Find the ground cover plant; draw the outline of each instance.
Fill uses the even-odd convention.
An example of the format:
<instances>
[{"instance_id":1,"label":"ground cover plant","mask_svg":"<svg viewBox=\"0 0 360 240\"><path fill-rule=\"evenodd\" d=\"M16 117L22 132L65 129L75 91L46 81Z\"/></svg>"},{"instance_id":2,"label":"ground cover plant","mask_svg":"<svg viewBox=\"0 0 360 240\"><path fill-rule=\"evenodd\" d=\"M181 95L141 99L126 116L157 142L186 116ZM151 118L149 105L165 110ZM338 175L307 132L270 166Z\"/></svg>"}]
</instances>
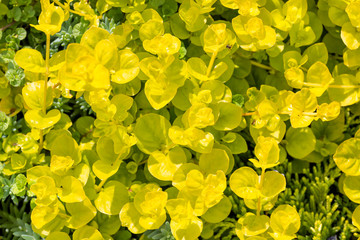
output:
<instances>
[{"instance_id":1,"label":"ground cover plant","mask_svg":"<svg viewBox=\"0 0 360 240\"><path fill-rule=\"evenodd\" d=\"M1 0L0 5L0 130L2 135L0 149L0 239L50 240L111 239L182 239L311 240L360 239L360 71L360 0L97 0L63 1Z\"/></svg>"}]
</instances>

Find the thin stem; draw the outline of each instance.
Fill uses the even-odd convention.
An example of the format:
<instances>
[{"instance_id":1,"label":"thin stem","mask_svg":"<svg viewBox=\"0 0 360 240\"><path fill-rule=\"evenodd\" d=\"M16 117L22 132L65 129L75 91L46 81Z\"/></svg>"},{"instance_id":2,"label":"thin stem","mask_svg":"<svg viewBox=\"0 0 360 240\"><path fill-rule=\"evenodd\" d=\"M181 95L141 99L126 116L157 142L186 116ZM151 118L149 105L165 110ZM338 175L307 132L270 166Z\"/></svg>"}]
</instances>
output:
<instances>
[{"instance_id":1,"label":"thin stem","mask_svg":"<svg viewBox=\"0 0 360 240\"><path fill-rule=\"evenodd\" d=\"M50 49L50 34L46 34L46 50L45 65L46 69L45 76L44 85L43 102L42 111L44 115L46 115L47 101L47 89L49 74L50 74L49 67ZM43 148L44 134L44 132L42 128L40 131L39 154Z\"/></svg>"},{"instance_id":2,"label":"thin stem","mask_svg":"<svg viewBox=\"0 0 360 240\"><path fill-rule=\"evenodd\" d=\"M16 23L16 21L14 21L0 28L0 31L3 31L10 27Z\"/></svg>"},{"instance_id":3,"label":"thin stem","mask_svg":"<svg viewBox=\"0 0 360 240\"><path fill-rule=\"evenodd\" d=\"M61 7L65 9L66 9L65 5L60 2L57 0L53 0L53 2L54 2Z\"/></svg>"},{"instance_id":4,"label":"thin stem","mask_svg":"<svg viewBox=\"0 0 360 240\"><path fill-rule=\"evenodd\" d=\"M330 57L337 60L341 60L342 62L343 58L342 56L334 55L329 55L329 57Z\"/></svg>"},{"instance_id":5,"label":"thin stem","mask_svg":"<svg viewBox=\"0 0 360 240\"><path fill-rule=\"evenodd\" d=\"M328 88L345 89L349 89L360 88L360 85L329 85L327 86ZM305 82L304 81L303 86L308 87L317 87L321 88L325 87L321 84L315 83L311 83Z\"/></svg>"},{"instance_id":6,"label":"thin stem","mask_svg":"<svg viewBox=\"0 0 360 240\"><path fill-rule=\"evenodd\" d=\"M344 88L342 89L346 88L349 89L356 88L360 88L360 85L329 85L328 88Z\"/></svg>"},{"instance_id":7,"label":"thin stem","mask_svg":"<svg viewBox=\"0 0 360 240\"><path fill-rule=\"evenodd\" d=\"M213 67L216 57L218 53L216 50L212 55L211 59L208 66L206 76L209 77Z\"/></svg>"},{"instance_id":8,"label":"thin stem","mask_svg":"<svg viewBox=\"0 0 360 240\"><path fill-rule=\"evenodd\" d=\"M50 73L49 68L50 49L50 34L47 34L46 37L46 57L45 61L46 69L45 75L44 88L44 93L43 106L42 110L44 114L46 114L47 96L47 92L48 78Z\"/></svg>"},{"instance_id":9,"label":"thin stem","mask_svg":"<svg viewBox=\"0 0 360 240\"><path fill-rule=\"evenodd\" d=\"M300 69L305 72L309 71L305 68L301 66Z\"/></svg>"},{"instance_id":10,"label":"thin stem","mask_svg":"<svg viewBox=\"0 0 360 240\"><path fill-rule=\"evenodd\" d=\"M55 84L52 88L54 89L61 85L61 83L59 82Z\"/></svg>"},{"instance_id":11,"label":"thin stem","mask_svg":"<svg viewBox=\"0 0 360 240\"><path fill-rule=\"evenodd\" d=\"M74 10L70 9L70 7L67 7L63 4L57 0L53 0L55 3L65 10L67 10L72 13L82 16L86 16L86 14L81 13Z\"/></svg>"},{"instance_id":12,"label":"thin stem","mask_svg":"<svg viewBox=\"0 0 360 240\"><path fill-rule=\"evenodd\" d=\"M315 112L302 112L301 114L304 116L317 116L317 113ZM277 113L280 114L285 114L290 115L293 113L289 111L284 111L282 112Z\"/></svg>"},{"instance_id":13,"label":"thin stem","mask_svg":"<svg viewBox=\"0 0 360 240\"><path fill-rule=\"evenodd\" d=\"M265 65L261 63L259 63L253 60L250 60L251 64L255 66L266 70L272 71L276 70L275 69L269 66Z\"/></svg>"},{"instance_id":14,"label":"thin stem","mask_svg":"<svg viewBox=\"0 0 360 240\"><path fill-rule=\"evenodd\" d=\"M251 116L256 114L258 112L254 111L256 112L251 112L243 113L242 116Z\"/></svg>"},{"instance_id":15,"label":"thin stem","mask_svg":"<svg viewBox=\"0 0 360 240\"><path fill-rule=\"evenodd\" d=\"M315 112L302 112L301 114L305 116L317 116L317 113ZM248 112L241 115L243 116L250 116L255 115L259 112L255 111L253 112ZM279 112L276 114L285 114L290 115L293 113L290 111L282 111L284 112Z\"/></svg>"},{"instance_id":16,"label":"thin stem","mask_svg":"<svg viewBox=\"0 0 360 240\"><path fill-rule=\"evenodd\" d=\"M43 150L44 136L44 130L42 129L40 129L40 137L39 142L40 140L39 145L39 153L40 155L42 148Z\"/></svg>"},{"instance_id":17,"label":"thin stem","mask_svg":"<svg viewBox=\"0 0 360 240\"><path fill-rule=\"evenodd\" d=\"M12 117L18 114L21 110L19 109L15 111L8 116L8 117Z\"/></svg>"},{"instance_id":18,"label":"thin stem","mask_svg":"<svg viewBox=\"0 0 360 240\"><path fill-rule=\"evenodd\" d=\"M260 176L259 190L261 191L263 185L265 170L266 169L262 168L261 177ZM260 216L261 206L261 195L258 199L257 204L257 216Z\"/></svg>"},{"instance_id":19,"label":"thin stem","mask_svg":"<svg viewBox=\"0 0 360 240\"><path fill-rule=\"evenodd\" d=\"M107 180L109 178L104 178L100 183L99 185L95 186L96 193L97 192L99 192Z\"/></svg>"},{"instance_id":20,"label":"thin stem","mask_svg":"<svg viewBox=\"0 0 360 240\"><path fill-rule=\"evenodd\" d=\"M148 160L144 160L142 161L137 165L139 166L146 163L147 161Z\"/></svg>"},{"instance_id":21,"label":"thin stem","mask_svg":"<svg viewBox=\"0 0 360 240\"><path fill-rule=\"evenodd\" d=\"M102 180L99 185L95 186L95 191L98 192L99 192L110 176L107 178L102 179ZM112 165L113 165L117 164L118 161L120 161L121 154L119 154L116 159Z\"/></svg>"}]
</instances>

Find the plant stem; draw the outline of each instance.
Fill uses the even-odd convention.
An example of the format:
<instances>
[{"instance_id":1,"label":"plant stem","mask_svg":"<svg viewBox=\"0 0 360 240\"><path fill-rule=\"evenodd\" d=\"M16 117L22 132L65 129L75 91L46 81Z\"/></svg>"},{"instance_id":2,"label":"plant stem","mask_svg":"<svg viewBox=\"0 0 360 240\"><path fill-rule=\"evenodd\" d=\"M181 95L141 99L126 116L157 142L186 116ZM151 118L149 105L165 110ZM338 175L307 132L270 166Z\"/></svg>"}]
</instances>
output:
<instances>
[{"instance_id":1,"label":"plant stem","mask_svg":"<svg viewBox=\"0 0 360 240\"><path fill-rule=\"evenodd\" d=\"M243 113L242 116L251 116L256 114L258 112L254 111L256 112L251 112Z\"/></svg>"},{"instance_id":2,"label":"plant stem","mask_svg":"<svg viewBox=\"0 0 360 240\"><path fill-rule=\"evenodd\" d=\"M100 183L99 185L95 186L96 193L97 192L99 192L107 180L109 178L104 178Z\"/></svg>"},{"instance_id":3,"label":"plant stem","mask_svg":"<svg viewBox=\"0 0 360 240\"><path fill-rule=\"evenodd\" d=\"M59 82L55 84L52 88L54 89L61 85L61 83Z\"/></svg>"},{"instance_id":4,"label":"plant stem","mask_svg":"<svg viewBox=\"0 0 360 240\"><path fill-rule=\"evenodd\" d=\"M86 14L81 13L74 10L70 9L70 7L67 7L63 4L57 0L53 0L55 3L65 10L67 10L72 13L82 16L86 16Z\"/></svg>"},{"instance_id":5,"label":"plant stem","mask_svg":"<svg viewBox=\"0 0 360 240\"><path fill-rule=\"evenodd\" d=\"M251 64L255 66L266 70L272 71L276 70L275 69L269 66L265 65L261 63L259 63L253 60L250 60Z\"/></svg>"},{"instance_id":6,"label":"plant stem","mask_svg":"<svg viewBox=\"0 0 360 240\"><path fill-rule=\"evenodd\" d=\"M318 114L315 112L302 112L302 115L309 116L315 116ZM253 111L255 112L248 112L241 115L243 116L249 116L256 115L257 113L257 111ZM293 113L289 111L285 111L283 112L279 112L276 114L285 114L290 115Z\"/></svg>"},{"instance_id":7,"label":"plant stem","mask_svg":"<svg viewBox=\"0 0 360 240\"><path fill-rule=\"evenodd\" d=\"M209 77L213 67L216 57L218 53L216 50L212 55L211 59L208 66L206 76Z\"/></svg>"},{"instance_id":8,"label":"plant stem","mask_svg":"<svg viewBox=\"0 0 360 240\"><path fill-rule=\"evenodd\" d=\"M315 112L302 112L301 115L306 116L317 116L317 113ZM285 111L284 112L280 112L277 114L285 114L290 115L293 113L289 111L290 112Z\"/></svg>"},{"instance_id":9,"label":"plant stem","mask_svg":"<svg viewBox=\"0 0 360 240\"><path fill-rule=\"evenodd\" d=\"M15 111L8 116L8 117L12 117L18 114L21 110L19 109Z\"/></svg>"},{"instance_id":10,"label":"plant stem","mask_svg":"<svg viewBox=\"0 0 360 240\"><path fill-rule=\"evenodd\" d=\"M261 191L263 185L265 170L266 169L262 168L261 177L260 176L259 190ZM261 195L258 199L257 206L257 216L260 216L261 206Z\"/></svg>"},{"instance_id":11,"label":"plant stem","mask_svg":"<svg viewBox=\"0 0 360 240\"><path fill-rule=\"evenodd\" d=\"M95 191L98 192L99 192L107 180L110 176L109 177L102 179L102 180L99 185L95 186ZM116 164L117 164L118 161L121 161L120 156L121 158L121 154L119 154L116 159L113 163L112 166Z\"/></svg>"},{"instance_id":12,"label":"plant stem","mask_svg":"<svg viewBox=\"0 0 360 240\"><path fill-rule=\"evenodd\" d=\"M46 115L47 101L47 92L48 78L50 73L49 68L50 49L50 34L46 34L46 48L45 65L46 69L45 76L44 85L43 102L42 111L44 115ZM44 133L43 129L40 129L40 134L39 153L40 153L43 148L44 134Z\"/></svg>"},{"instance_id":13,"label":"plant stem","mask_svg":"<svg viewBox=\"0 0 360 240\"><path fill-rule=\"evenodd\" d=\"M360 85L329 85L326 87L331 88L342 89L347 89L360 88ZM305 82L304 81L303 86L308 87L316 87L323 88L326 86L324 86L321 84L315 83L311 83Z\"/></svg>"},{"instance_id":14,"label":"plant stem","mask_svg":"<svg viewBox=\"0 0 360 240\"><path fill-rule=\"evenodd\" d=\"M300 69L305 72L309 71L305 68L301 66Z\"/></svg>"},{"instance_id":15,"label":"plant stem","mask_svg":"<svg viewBox=\"0 0 360 240\"><path fill-rule=\"evenodd\" d=\"M46 114L47 102L47 92L48 78L50 73L49 68L50 49L50 34L46 34L46 57L45 61L46 69L45 75L44 88L44 95L43 104L43 108L42 110L44 114Z\"/></svg>"},{"instance_id":16,"label":"plant stem","mask_svg":"<svg viewBox=\"0 0 360 240\"><path fill-rule=\"evenodd\" d=\"M0 31L3 31L10 27L16 23L16 21L14 21L0 28Z\"/></svg>"}]
</instances>

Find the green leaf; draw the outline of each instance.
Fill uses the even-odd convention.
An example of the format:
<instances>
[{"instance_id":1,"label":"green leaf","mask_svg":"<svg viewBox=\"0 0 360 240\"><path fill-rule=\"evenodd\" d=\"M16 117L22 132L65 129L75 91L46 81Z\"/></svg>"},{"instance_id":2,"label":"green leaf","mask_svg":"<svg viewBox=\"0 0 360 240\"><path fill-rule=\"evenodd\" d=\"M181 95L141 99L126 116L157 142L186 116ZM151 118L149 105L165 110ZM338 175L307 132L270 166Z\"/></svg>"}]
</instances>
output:
<instances>
[{"instance_id":1,"label":"green leaf","mask_svg":"<svg viewBox=\"0 0 360 240\"><path fill-rule=\"evenodd\" d=\"M226 173L229 167L229 158L225 150L213 148L211 152L209 153L204 153L200 155L199 161L199 165L202 170L207 174L216 174L217 171L220 170Z\"/></svg>"},{"instance_id":2,"label":"green leaf","mask_svg":"<svg viewBox=\"0 0 360 240\"><path fill-rule=\"evenodd\" d=\"M244 238L246 236L254 236L259 235L267 231L267 230L270 226L269 219L269 217L265 215L256 215L252 213L247 213L242 217L240 218L236 224L236 228L235 229L236 233L240 238Z\"/></svg>"},{"instance_id":3,"label":"green leaf","mask_svg":"<svg viewBox=\"0 0 360 240\"><path fill-rule=\"evenodd\" d=\"M306 55L308 59L307 61L304 65L305 68L309 68L311 66L316 62L321 62L325 64L327 64L328 58L328 51L326 46L323 42L321 43L317 43L312 45L305 50L303 54L305 57Z\"/></svg>"},{"instance_id":4,"label":"green leaf","mask_svg":"<svg viewBox=\"0 0 360 240\"><path fill-rule=\"evenodd\" d=\"M46 69L45 66L45 62L42 55L39 51L32 49L25 48L16 52L15 58L14 59L18 65L24 69L25 70L32 72L41 73L45 73Z\"/></svg>"},{"instance_id":5,"label":"green leaf","mask_svg":"<svg viewBox=\"0 0 360 240\"><path fill-rule=\"evenodd\" d=\"M60 134L62 135L55 136L54 135L55 139L52 143L50 148L51 154L52 155L61 156L65 156L63 157L69 156L73 161L74 159L74 164L78 164L80 162L81 158L79 148L77 143L70 135L66 134Z\"/></svg>"},{"instance_id":6,"label":"green leaf","mask_svg":"<svg viewBox=\"0 0 360 240\"><path fill-rule=\"evenodd\" d=\"M356 175L357 176L346 176L343 183L343 190L346 196L352 201L356 203L360 203L360 180L360 176Z\"/></svg>"},{"instance_id":7,"label":"green leaf","mask_svg":"<svg viewBox=\"0 0 360 240\"><path fill-rule=\"evenodd\" d=\"M44 129L51 127L57 123L60 119L61 118L61 114L59 110L57 109L52 109L54 110L50 110L47 114L45 114L40 110L30 110L25 113L25 119L28 124L33 128Z\"/></svg>"},{"instance_id":8,"label":"green leaf","mask_svg":"<svg viewBox=\"0 0 360 240\"><path fill-rule=\"evenodd\" d=\"M332 101L335 101L340 102L341 106L347 106L351 105L360 101L360 89L358 88L329 88L328 90L329 96ZM354 76L350 74L342 74L335 77L334 80L333 84L336 85L359 85L360 83L360 79L358 79Z\"/></svg>"},{"instance_id":9,"label":"green leaf","mask_svg":"<svg viewBox=\"0 0 360 240\"><path fill-rule=\"evenodd\" d=\"M293 128L300 128L307 127L314 119L315 118L311 115L303 114L304 112L307 113L313 113L316 109L318 105L316 96L308 89L300 89L302 90L296 93L295 93L291 99L292 112L290 117L290 121Z\"/></svg>"},{"instance_id":10,"label":"green leaf","mask_svg":"<svg viewBox=\"0 0 360 240\"><path fill-rule=\"evenodd\" d=\"M204 220L210 223L217 223L221 222L228 217L230 213L232 208L232 204L228 197L224 196L219 203L212 207L207 210L206 213L201 216Z\"/></svg>"},{"instance_id":11,"label":"green leaf","mask_svg":"<svg viewBox=\"0 0 360 240\"><path fill-rule=\"evenodd\" d=\"M357 67L359 67L360 65L359 61L358 60L360 56L360 48L359 48L355 50L347 49L344 53L343 57L344 61L344 64L350 68Z\"/></svg>"},{"instance_id":12,"label":"green leaf","mask_svg":"<svg viewBox=\"0 0 360 240\"><path fill-rule=\"evenodd\" d=\"M172 181L173 177L175 173L179 168L182 164L186 163L187 159L185 153L181 147L177 146L178 147L172 148L166 155L162 152L158 151L152 152L148 160L148 169L151 174L152 175L158 179L164 181Z\"/></svg>"},{"instance_id":13,"label":"green leaf","mask_svg":"<svg viewBox=\"0 0 360 240\"><path fill-rule=\"evenodd\" d=\"M15 31L18 39L20 40L24 40L26 38L27 34L26 30L23 28L17 28Z\"/></svg>"},{"instance_id":14,"label":"green leaf","mask_svg":"<svg viewBox=\"0 0 360 240\"><path fill-rule=\"evenodd\" d=\"M315 136L311 129L309 128L294 128L290 127L287 132L286 135L286 142L287 140L286 149L288 153L288 154L295 158L301 159L306 157L308 155L313 151L315 150L316 140Z\"/></svg>"},{"instance_id":15,"label":"green leaf","mask_svg":"<svg viewBox=\"0 0 360 240\"><path fill-rule=\"evenodd\" d=\"M11 155L11 165L12 169L17 170L24 168L27 162L27 159L22 155L15 153Z\"/></svg>"},{"instance_id":16,"label":"green leaf","mask_svg":"<svg viewBox=\"0 0 360 240\"><path fill-rule=\"evenodd\" d=\"M216 122L214 126L215 129L221 131L228 131L233 129L239 126L242 121L242 108L236 105L236 104L221 102L218 105L219 113L219 117Z\"/></svg>"},{"instance_id":17,"label":"green leaf","mask_svg":"<svg viewBox=\"0 0 360 240\"><path fill-rule=\"evenodd\" d=\"M128 202L129 202L128 191L126 187L121 183L117 181L110 181L105 184L103 190L102 188L94 202L97 209L101 212L105 214L112 215L118 215L120 212L122 207Z\"/></svg>"},{"instance_id":18,"label":"green leaf","mask_svg":"<svg viewBox=\"0 0 360 240\"><path fill-rule=\"evenodd\" d=\"M233 172L231 176L229 184L232 191L237 195L242 198L251 199L256 199L260 196L260 192L257 187L259 183L259 177L258 175L252 168L248 167L242 167Z\"/></svg>"},{"instance_id":19,"label":"green leaf","mask_svg":"<svg viewBox=\"0 0 360 240\"><path fill-rule=\"evenodd\" d=\"M137 145L142 151L148 154L160 150L160 151L169 147L171 143L171 141L168 136L168 131L171 126L170 122L164 117L157 114L151 113L143 116L138 119L134 129L134 132L137 139L138 140Z\"/></svg>"},{"instance_id":20,"label":"green leaf","mask_svg":"<svg viewBox=\"0 0 360 240\"><path fill-rule=\"evenodd\" d=\"M74 231L73 236L73 240L91 239L94 240L104 240L103 236L101 234L95 227L86 225Z\"/></svg>"},{"instance_id":21,"label":"green leaf","mask_svg":"<svg viewBox=\"0 0 360 240\"><path fill-rule=\"evenodd\" d=\"M346 23L342 25L341 32L341 38L347 47L351 50L355 50L359 48L360 46L360 36L356 28L357 27L351 26L353 25L349 22L346 22Z\"/></svg>"},{"instance_id":22,"label":"green leaf","mask_svg":"<svg viewBox=\"0 0 360 240\"><path fill-rule=\"evenodd\" d=\"M319 84L322 87L314 87L310 88L310 91L316 95L318 97L319 97L326 91L328 87L333 81L333 80L332 76L327 67L323 62L318 61L311 65L311 66L308 70L306 78L306 82L317 85Z\"/></svg>"},{"instance_id":23,"label":"green leaf","mask_svg":"<svg viewBox=\"0 0 360 240\"><path fill-rule=\"evenodd\" d=\"M69 212L71 216L66 225L70 228L77 229L85 225L91 221L95 216L97 212L96 209L88 198L85 198L82 202L68 203L66 203L66 208L68 212Z\"/></svg>"},{"instance_id":24,"label":"green leaf","mask_svg":"<svg viewBox=\"0 0 360 240\"><path fill-rule=\"evenodd\" d=\"M249 160L253 163L254 163L255 167L261 168L264 169L273 167L279 164L279 160L280 152L277 141L273 138L269 137L266 138L262 136L261 136L257 139L257 143L255 147L255 154L258 159L259 160L251 159Z\"/></svg>"},{"instance_id":25,"label":"green leaf","mask_svg":"<svg viewBox=\"0 0 360 240\"><path fill-rule=\"evenodd\" d=\"M232 154L238 154L246 152L248 149L247 143L246 142L244 138L239 134L231 132L230 132L225 135L225 136L221 138L222 144L226 146L231 150Z\"/></svg>"},{"instance_id":26,"label":"green leaf","mask_svg":"<svg viewBox=\"0 0 360 240\"><path fill-rule=\"evenodd\" d=\"M270 220L270 225L273 231L274 231L273 236L281 236L291 238L289 237L293 238L297 237L294 234L299 230L300 226L300 217L295 208L290 206L291 205L280 205L275 209L271 215Z\"/></svg>"},{"instance_id":27,"label":"green leaf","mask_svg":"<svg viewBox=\"0 0 360 240\"><path fill-rule=\"evenodd\" d=\"M11 120L4 112L0 111L0 132L5 132L7 130L11 123Z\"/></svg>"},{"instance_id":28,"label":"green leaf","mask_svg":"<svg viewBox=\"0 0 360 240\"><path fill-rule=\"evenodd\" d=\"M135 54L130 50L120 50L118 56L119 54L119 65L115 67L116 71L111 77L111 81L112 81L119 84L124 84L134 80L139 73L140 69L139 68L139 59L137 55Z\"/></svg>"},{"instance_id":29,"label":"green leaf","mask_svg":"<svg viewBox=\"0 0 360 240\"><path fill-rule=\"evenodd\" d=\"M180 39L186 39L190 37L190 34L186 28L185 24L181 19L179 15L180 14L175 14L170 17L170 26L173 34Z\"/></svg>"},{"instance_id":30,"label":"green leaf","mask_svg":"<svg viewBox=\"0 0 360 240\"><path fill-rule=\"evenodd\" d=\"M30 82L25 85L22 90L22 94L26 105L32 109L42 109L45 102L44 101L44 88L45 82L43 81L37 81L35 82ZM46 98L46 107L50 107L52 105L53 101L53 94L52 87L48 87L46 91L47 91Z\"/></svg>"},{"instance_id":31,"label":"green leaf","mask_svg":"<svg viewBox=\"0 0 360 240\"><path fill-rule=\"evenodd\" d=\"M360 143L360 139L358 138L351 138L341 143L336 150L335 154L334 154L333 158L337 166L346 174L350 176L360 176Z\"/></svg>"},{"instance_id":32,"label":"green leaf","mask_svg":"<svg viewBox=\"0 0 360 240\"><path fill-rule=\"evenodd\" d=\"M359 229L360 229L360 206L357 206L352 215L352 224L355 226Z\"/></svg>"},{"instance_id":33,"label":"green leaf","mask_svg":"<svg viewBox=\"0 0 360 240\"><path fill-rule=\"evenodd\" d=\"M71 240L71 239L67 233L63 232L55 231L57 232L51 232L46 238L46 240Z\"/></svg>"},{"instance_id":34,"label":"green leaf","mask_svg":"<svg viewBox=\"0 0 360 240\"><path fill-rule=\"evenodd\" d=\"M58 189L58 195L61 201L68 203L72 203L79 202L83 201L86 197L85 192L84 192L82 183L77 179L72 176L66 176L61 180L60 185Z\"/></svg>"},{"instance_id":35,"label":"green leaf","mask_svg":"<svg viewBox=\"0 0 360 240\"><path fill-rule=\"evenodd\" d=\"M128 203L126 203L122 208L120 214L120 220L122 224L122 226L124 226L128 228L130 232L135 233L133 234L138 234L142 233L146 231L146 229L142 227L139 223L139 218L140 220L141 215L136 208L134 203L132 202Z\"/></svg>"},{"instance_id":36,"label":"green leaf","mask_svg":"<svg viewBox=\"0 0 360 240\"><path fill-rule=\"evenodd\" d=\"M281 192L285 190L286 186L286 180L284 176L284 175L274 171L266 171L264 175L263 184L261 188L261 195L265 197L270 198L274 197L280 193Z\"/></svg>"}]
</instances>

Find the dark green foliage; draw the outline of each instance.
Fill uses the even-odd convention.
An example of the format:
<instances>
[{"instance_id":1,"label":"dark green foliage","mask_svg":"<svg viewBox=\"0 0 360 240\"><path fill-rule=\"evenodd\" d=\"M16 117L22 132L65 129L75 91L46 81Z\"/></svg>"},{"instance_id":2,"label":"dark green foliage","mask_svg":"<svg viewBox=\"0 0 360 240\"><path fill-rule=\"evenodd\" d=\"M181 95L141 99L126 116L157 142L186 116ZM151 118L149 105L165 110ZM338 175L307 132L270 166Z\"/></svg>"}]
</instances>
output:
<instances>
[{"instance_id":1,"label":"dark green foliage","mask_svg":"<svg viewBox=\"0 0 360 240\"><path fill-rule=\"evenodd\" d=\"M25 198L16 204L14 203L8 197L8 199L0 203L0 234L4 240L15 240L19 239L30 240L38 240L42 239L38 234L34 233L32 229L30 224L29 203L29 198Z\"/></svg>"}]
</instances>

